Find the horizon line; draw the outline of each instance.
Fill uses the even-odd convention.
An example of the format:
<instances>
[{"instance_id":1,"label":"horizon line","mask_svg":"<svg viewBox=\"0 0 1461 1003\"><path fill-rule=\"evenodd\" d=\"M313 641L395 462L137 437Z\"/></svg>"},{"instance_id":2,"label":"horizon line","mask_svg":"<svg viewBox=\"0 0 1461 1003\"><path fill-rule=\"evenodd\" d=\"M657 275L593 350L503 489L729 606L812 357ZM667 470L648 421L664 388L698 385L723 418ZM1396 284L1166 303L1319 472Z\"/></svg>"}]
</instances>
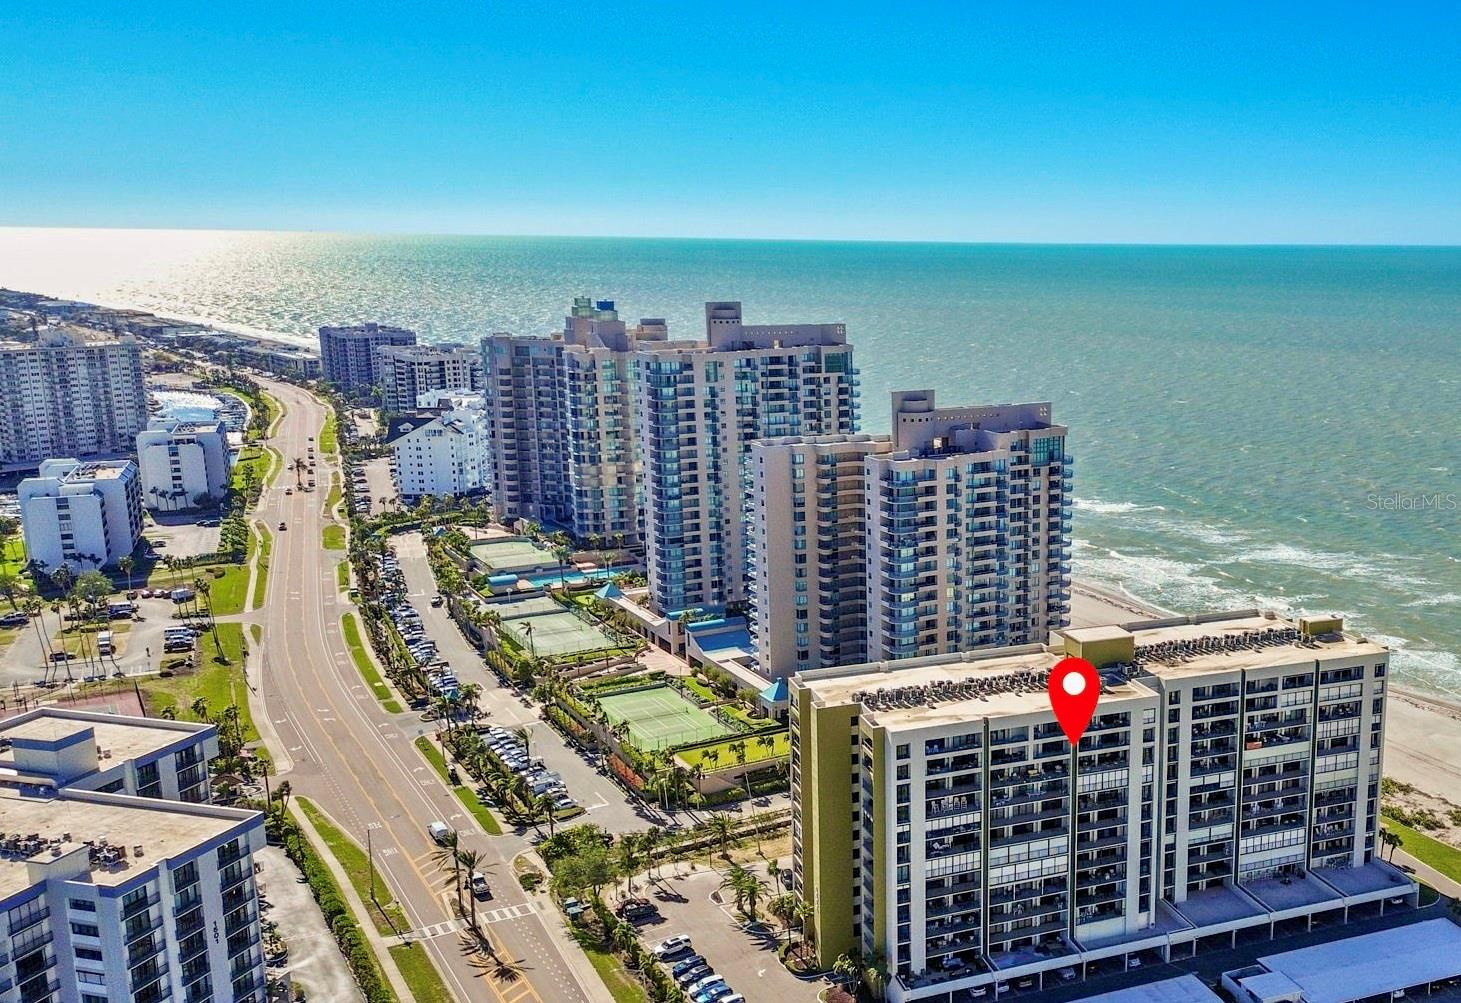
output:
<instances>
[{"instance_id":1,"label":"horizon line","mask_svg":"<svg viewBox=\"0 0 1461 1003\"><path fill-rule=\"evenodd\" d=\"M40 225L0 223L0 232L33 231L63 231L113 233L149 233L246 234L293 236L393 237L524 240L676 241L703 242L913 245L981 247L1236 248L1301 249L1396 249L1461 250L1461 243L1342 242L1289 240L1259 241L991 240L934 238L772 236L722 236L701 234L511 233L415 230L234 228L210 226L93 226L73 224Z\"/></svg>"}]
</instances>

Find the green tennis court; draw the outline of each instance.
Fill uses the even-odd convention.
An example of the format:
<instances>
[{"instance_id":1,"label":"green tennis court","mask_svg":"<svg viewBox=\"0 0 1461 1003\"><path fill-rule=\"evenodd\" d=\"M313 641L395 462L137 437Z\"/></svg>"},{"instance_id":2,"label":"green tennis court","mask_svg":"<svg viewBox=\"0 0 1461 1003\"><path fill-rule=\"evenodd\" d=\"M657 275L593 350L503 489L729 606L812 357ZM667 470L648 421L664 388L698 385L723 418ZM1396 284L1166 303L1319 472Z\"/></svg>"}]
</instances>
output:
<instances>
[{"instance_id":1,"label":"green tennis court","mask_svg":"<svg viewBox=\"0 0 1461 1003\"><path fill-rule=\"evenodd\" d=\"M569 655L615 647L618 643L596 627L553 605L559 610L503 619L499 629L509 634L525 650L537 656L551 658L557 656Z\"/></svg>"},{"instance_id":2,"label":"green tennis court","mask_svg":"<svg viewBox=\"0 0 1461 1003\"><path fill-rule=\"evenodd\" d=\"M476 541L470 545L471 554L496 572L527 571L542 568L549 569L557 567L558 561L553 552L540 546L525 538L515 537Z\"/></svg>"},{"instance_id":3,"label":"green tennis court","mask_svg":"<svg viewBox=\"0 0 1461 1003\"><path fill-rule=\"evenodd\" d=\"M709 713L684 698L667 685L619 694L605 695L598 702L612 727L623 721L628 723L631 743L641 750L660 750L731 734L730 730Z\"/></svg>"}]
</instances>

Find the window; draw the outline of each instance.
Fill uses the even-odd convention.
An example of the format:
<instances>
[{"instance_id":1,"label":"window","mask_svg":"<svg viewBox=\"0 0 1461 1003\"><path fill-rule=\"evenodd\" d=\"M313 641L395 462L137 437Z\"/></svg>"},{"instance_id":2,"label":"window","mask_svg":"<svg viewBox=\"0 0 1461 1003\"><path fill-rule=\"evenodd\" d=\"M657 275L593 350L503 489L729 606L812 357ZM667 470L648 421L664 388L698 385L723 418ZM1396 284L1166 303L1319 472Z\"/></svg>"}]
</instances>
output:
<instances>
[{"instance_id":1,"label":"window","mask_svg":"<svg viewBox=\"0 0 1461 1003\"><path fill-rule=\"evenodd\" d=\"M70 923L71 932L75 935L95 938L99 937L99 929L96 924L80 923L74 921Z\"/></svg>"}]
</instances>

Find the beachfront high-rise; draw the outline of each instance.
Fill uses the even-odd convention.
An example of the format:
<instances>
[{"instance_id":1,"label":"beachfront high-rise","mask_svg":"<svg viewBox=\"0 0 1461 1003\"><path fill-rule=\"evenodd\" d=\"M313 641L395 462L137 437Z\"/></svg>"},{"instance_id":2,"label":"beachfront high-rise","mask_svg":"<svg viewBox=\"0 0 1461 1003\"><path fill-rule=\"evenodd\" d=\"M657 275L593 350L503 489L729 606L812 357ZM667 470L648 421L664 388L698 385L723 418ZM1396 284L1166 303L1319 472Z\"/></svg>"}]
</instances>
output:
<instances>
[{"instance_id":1,"label":"beachfront high-rise","mask_svg":"<svg viewBox=\"0 0 1461 1003\"><path fill-rule=\"evenodd\" d=\"M375 350L375 365L383 410L394 413L404 413L417 409L421 395L437 391L470 392L480 389L482 366L478 349L459 345L412 345L384 345Z\"/></svg>"},{"instance_id":2,"label":"beachfront high-rise","mask_svg":"<svg viewBox=\"0 0 1461 1003\"><path fill-rule=\"evenodd\" d=\"M378 348L390 346L408 346L417 344L417 334L412 330L369 322L350 326L323 326L318 329L321 358L321 369L325 380L348 392L362 392L378 385L379 371L375 353Z\"/></svg>"},{"instance_id":3,"label":"beachfront high-rise","mask_svg":"<svg viewBox=\"0 0 1461 1003\"><path fill-rule=\"evenodd\" d=\"M612 301L577 297L561 331L548 338L490 334L482 340L483 383L490 447L489 492L497 518L522 517L563 529L580 541L637 544L640 531L630 358L633 352L666 344L665 321L648 317L632 328L619 318Z\"/></svg>"},{"instance_id":4,"label":"beachfront high-rise","mask_svg":"<svg viewBox=\"0 0 1461 1003\"><path fill-rule=\"evenodd\" d=\"M843 324L745 325L739 302L706 303L706 341L669 344L633 354L634 413L643 472L644 529L651 601L661 614L695 608L716 609L747 598L742 464L752 441L787 436L814 436L853 433L858 427L858 380Z\"/></svg>"},{"instance_id":5,"label":"beachfront high-rise","mask_svg":"<svg viewBox=\"0 0 1461 1003\"><path fill-rule=\"evenodd\" d=\"M1351 907L1415 895L1414 882L1375 854L1388 651L1328 617L1287 621L1255 611L1057 631L1054 642L808 671L791 679L793 886L806 903L820 961L828 965L844 951L886 959L890 1000L942 1000L981 997L997 982L1072 978L1085 964L1140 953L1165 960L1230 940L1238 930L1346 917ZM1066 654L1089 659L1104 679L1094 718L1074 750L1055 721L1046 692L1047 673Z\"/></svg>"},{"instance_id":6,"label":"beachfront high-rise","mask_svg":"<svg viewBox=\"0 0 1461 1003\"><path fill-rule=\"evenodd\" d=\"M804 436L752 443L747 471L750 599L759 671L772 678L817 667L1045 641L1068 617L1070 580L1071 459L1065 451L1066 428L1052 424L1049 403L936 408L933 390L893 393L891 436Z\"/></svg>"},{"instance_id":7,"label":"beachfront high-rise","mask_svg":"<svg viewBox=\"0 0 1461 1003\"><path fill-rule=\"evenodd\" d=\"M35 466L45 459L72 456L124 455L132 451L134 438L149 422L140 344L131 335L117 338L82 329L48 329L34 342L0 341L0 465Z\"/></svg>"}]
</instances>

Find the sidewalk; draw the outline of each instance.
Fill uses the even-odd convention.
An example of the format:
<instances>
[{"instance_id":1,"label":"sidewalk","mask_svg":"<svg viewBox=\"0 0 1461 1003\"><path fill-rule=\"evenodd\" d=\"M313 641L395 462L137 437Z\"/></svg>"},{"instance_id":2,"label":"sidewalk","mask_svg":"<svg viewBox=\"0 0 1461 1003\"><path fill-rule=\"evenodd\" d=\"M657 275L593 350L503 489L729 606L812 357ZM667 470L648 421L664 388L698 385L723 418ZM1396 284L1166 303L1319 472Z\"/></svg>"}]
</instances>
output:
<instances>
[{"instance_id":1,"label":"sidewalk","mask_svg":"<svg viewBox=\"0 0 1461 1003\"><path fill-rule=\"evenodd\" d=\"M609 998L608 990L604 982L582 949L568 931L566 923L551 896L551 879L545 878L538 890L529 894L532 899L538 900L545 930L558 949L561 957L586 997L591 1000ZM520 854L545 875L550 873L546 865L535 849L529 849ZM510 880L517 881L513 875Z\"/></svg>"},{"instance_id":2,"label":"sidewalk","mask_svg":"<svg viewBox=\"0 0 1461 1003\"><path fill-rule=\"evenodd\" d=\"M359 928L369 944L385 977L399 1000L415 999L411 989L400 972L384 938L371 921L368 908L358 895L348 876L304 813L291 803L288 810L308 839L316 853L330 872L346 901Z\"/></svg>"}]
</instances>

